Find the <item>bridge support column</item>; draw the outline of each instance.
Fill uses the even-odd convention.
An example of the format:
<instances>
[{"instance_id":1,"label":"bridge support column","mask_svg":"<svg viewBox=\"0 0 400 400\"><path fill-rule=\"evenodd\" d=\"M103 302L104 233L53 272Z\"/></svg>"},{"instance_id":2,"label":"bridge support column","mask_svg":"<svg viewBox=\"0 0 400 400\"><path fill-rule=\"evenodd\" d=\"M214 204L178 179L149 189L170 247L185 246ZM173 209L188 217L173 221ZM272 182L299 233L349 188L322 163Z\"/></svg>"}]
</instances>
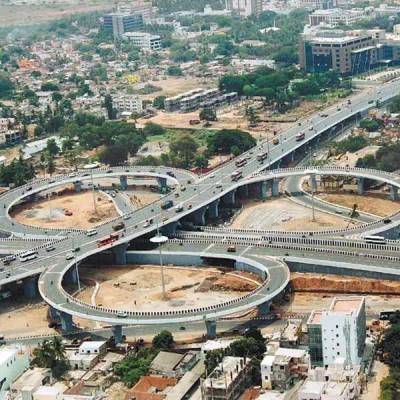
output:
<instances>
[{"instance_id":1,"label":"bridge support column","mask_svg":"<svg viewBox=\"0 0 400 400\"><path fill-rule=\"evenodd\" d=\"M261 304L257 306L258 313L260 316L264 316L268 315L271 309L271 302L267 301L267 302Z\"/></svg>"},{"instance_id":2,"label":"bridge support column","mask_svg":"<svg viewBox=\"0 0 400 400\"><path fill-rule=\"evenodd\" d=\"M203 207L197 210L192 214L193 216L194 223L197 225L201 225L201 226L206 224L205 215L206 211L206 207Z\"/></svg>"},{"instance_id":3,"label":"bridge support column","mask_svg":"<svg viewBox=\"0 0 400 400\"><path fill-rule=\"evenodd\" d=\"M313 174L311 176L310 174L310 179L312 191L315 192L317 191L317 183L316 176L317 175Z\"/></svg>"},{"instance_id":4,"label":"bridge support column","mask_svg":"<svg viewBox=\"0 0 400 400\"><path fill-rule=\"evenodd\" d=\"M364 178L357 178L357 191L359 195L365 194L364 193Z\"/></svg>"},{"instance_id":5,"label":"bridge support column","mask_svg":"<svg viewBox=\"0 0 400 400\"><path fill-rule=\"evenodd\" d=\"M170 224L166 225L161 228L162 233L167 236L171 236L175 234L177 226L178 226L178 222L171 222Z\"/></svg>"},{"instance_id":6,"label":"bridge support column","mask_svg":"<svg viewBox=\"0 0 400 400\"><path fill-rule=\"evenodd\" d=\"M395 185L390 185L390 192L389 196L392 201L394 201L398 200L398 187L394 186Z\"/></svg>"},{"instance_id":7,"label":"bridge support column","mask_svg":"<svg viewBox=\"0 0 400 400\"><path fill-rule=\"evenodd\" d=\"M128 185L127 180L127 176L123 175L121 176L120 177L120 190L124 191L127 190Z\"/></svg>"},{"instance_id":8,"label":"bridge support column","mask_svg":"<svg viewBox=\"0 0 400 400\"><path fill-rule=\"evenodd\" d=\"M210 339L212 339L216 337L216 320L207 320L205 321L207 337Z\"/></svg>"},{"instance_id":9,"label":"bridge support column","mask_svg":"<svg viewBox=\"0 0 400 400\"><path fill-rule=\"evenodd\" d=\"M214 201L209 205L208 210L208 212L209 218L213 219L217 219L219 215L218 207L220 199L219 201L219 199Z\"/></svg>"},{"instance_id":10,"label":"bridge support column","mask_svg":"<svg viewBox=\"0 0 400 400\"><path fill-rule=\"evenodd\" d=\"M63 332L67 333L72 331L73 329L73 323L72 316L69 314L62 312L59 313L60 316L62 332Z\"/></svg>"},{"instance_id":11,"label":"bridge support column","mask_svg":"<svg viewBox=\"0 0 400 400\"><path fill-rule=\"evenodd\" d=\"M167 178L161 177L157 177L157 179L159 187L160 193L166 193L168 188L167 185Z\"/></svg>"},{"instance_id":12,"label":"bridge support column","mask_svg":"<svg viewBox=\"0 0 400 400\"><path fill-rule=\"evenodd\" d=\"M292 151L290 155L290 161L293 162L295 161L295 151Z\"/></svg>"},{"instance_id":13,"label":"bridge support column","mask_svg":"<svg viewBox=\"0 0 400 400\"><path fill-rule=\"evenodd\" d=\"M268 196L269 185L269 181L263 181L259 183L259 196L261 200L265 200Z\"/></svg>"},{"instance_id":14,"label":"bridge support column","mask_svg":"<svg viewBox=\"0 0 400 400\"><path fill-rule=\"evenodd\" d=\"M29 277L24 280L23 285L24 296L29 299L33 299L37 297L38 293L38 287L37 278L33 277Z\"/></svg>"},{"instance_id":15,"label":"bridge support column","mask_svg":"<svg viewBox=\"0 0 400 400\"><path fill-rule=\"evenodd\" d=\"M75 183L74 181L74 186L75 192L80 193L82 189L82 182L80 181L76 181Z\"/></svg>"},{"instance_id":16,"label":"bridge support column","mask_svg":"<svg viewBox=\"0 0 400 400\"><path fill-rule=\"evenodd\" d=\"M116 265L126 265L127 263L126 251L129 246L129 244L125 243L122 244L117 246L112 249L112 251L114 255L114 261Z\"/></svg>"},{"instance_id":17,"label":"bridge support column","mask_svg":"<svg viewBox=\"0 0 400 400\"><path fill-rule=\"evenodd\" d=\"M122 341L122 325L113 325L112 328L112 332L114 339L114 343L117 344L121 343Z\"/></svg>"},{"instance_id":18,"label":"bridge support column","mask_svg":"<svg viewBox=\"0 0 400 400\"><path fill-rule=\"evenodd\" d=\"M75 265L73 267L69 269L65 275L65 278L64 278L67 284L76 284L78 281L78 276Z\"/></svg>"},{"instance_id":19,"label":"bridge support column","mask_svg":"<svg viewBox=\"0 0 400 400\"><path fill-rule=\"evenodd\" d=\"M59 321L60 319L59 312L54 307L50 306L49 307L49 314L48 314L51 320Z\"/></svg>"},{"instance_id":20,"label":"bridge support column","mask_svg":"<svg viewBox=\"0 0 400 400\"><path fill-rule=\"evenodd\" d=\"M249 194L249 186L247 185L245 185L238 188L238 195L243 198L248 198Z\"/></svg>"},{"instance_id":21,"label":"bridge support column","mask_svg":"<svg viewBox=\"0 0 400 400\"><path fill-rule=\"evenodd\" d=\"M36 202L38 199L38 194L36 193L33 194L29 196L29 201L32 202Z\"/></svg>"},{"instance_id":22,"label":"bridge support column","mask_svg":"<svg viewBox=\"0 0 400 400\"><path fill-rule=\"evenodd\" d=\"M230 192L223 196L222 201L223 199L223 203L229 206L234 206L235 204L236 191L234 190Z\"/></svg>"},{"instance_id":23,"label":"bridge support column","mask_svg":"<svg viewBox=\"0 0 400 400\"><path fill-rule=\"evenodd\" d=\"M272 188L272 196L274 197L278 197L280 193L279 190L280 180L279 178L275 178L273 179Z\"/></svg>"}]
</instances>

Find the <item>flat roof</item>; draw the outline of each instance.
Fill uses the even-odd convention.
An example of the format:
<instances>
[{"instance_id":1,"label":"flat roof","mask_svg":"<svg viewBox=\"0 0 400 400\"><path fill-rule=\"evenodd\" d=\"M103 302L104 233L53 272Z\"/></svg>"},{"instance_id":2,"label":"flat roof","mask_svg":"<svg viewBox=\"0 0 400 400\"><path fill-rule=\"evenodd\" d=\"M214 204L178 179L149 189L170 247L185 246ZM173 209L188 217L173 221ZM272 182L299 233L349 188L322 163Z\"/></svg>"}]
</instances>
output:
<instances>
[{"instance_id":1,"label":"flat roof","mask_svg":"<svg viewBox=\"0 0 400 400\"><path fill-rule=\"evenodd\" d=\"M322 311L320 310L316 310L312 312L307 322L307 324L313 324L318 325L316 324L321 324Z\"/></svg>"},{"instance_id":2,"label":"flat roof","mask_svg":"<svg viewBox=\"0 0 400 400\"><path fill-rule=\"evenodd\" d=\"M349 313L358 312L362 306L365 300L365 298L361 296L349 296L347 297L335 297L332 302L330 307L330 311L334 312L345 313Z\"/></svg>"},{"instance_id":3,"label":"flat roof","mask_svg":"<svg viewBox=\"0 0 400 400\"><path fill-rule=\"evenodd\" d=\"M324 388L326 384L325 382L316 381L312 381L308 379L304 382L304 383L300 389L300 392L303 393L319 395L324 391Z\"/></svg>"}]
</instances>

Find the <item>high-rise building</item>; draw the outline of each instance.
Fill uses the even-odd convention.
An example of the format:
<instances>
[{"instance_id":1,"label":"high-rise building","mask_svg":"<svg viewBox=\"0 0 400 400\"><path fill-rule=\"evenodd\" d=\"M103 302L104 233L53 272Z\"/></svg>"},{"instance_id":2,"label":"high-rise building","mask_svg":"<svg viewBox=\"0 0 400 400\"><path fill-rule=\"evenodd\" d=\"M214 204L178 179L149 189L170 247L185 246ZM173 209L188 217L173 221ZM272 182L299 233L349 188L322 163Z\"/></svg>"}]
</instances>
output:
<instances>
[{"instance_id":1,"label":"high-rise building","mask_svg":"<svg viewBox=\"0 0 400 400\"><path fill-rule=\"evenodd\" d=\"M123 36L134 44L134 45L142 50L147 50L156 51L161 49L161 37L158 35L153 35L149 33L143 32L128 32Z\"/></svg>"},{"instance_id":2,"label":"high-rise building","mask_svg":"<svg viewBox=\"0 0 400 400\"><path fill-rule=\"evenodd\" d=\"M309 10L321 10L331 9L337 7L337 0L299 0L298 5L299 6L303 8L305 8Z\"/></svg>"},{"instance_id":3,"label":"high-rise building","mask_svg":"<svg viewBox=\"0 0 400 400\"><path fill-rule=\"evenodd\" d=\"M112 13L103 16L103 27L107 30L111 30L116 38L120 36L127 32L138 31L143 28L143 15L139 14Z\"/></svg>"},{"instance_id":4,"label":"high-rise building","mask_svg":"<svg viewBox=\"0 0 400 400\"><path fill-rule=\"evenodd\" d=\"M262 11L262 0L226 0L226 9L244 18L254 15L258 16Z\"/></svg>"},{"instance_id":5,"label":"high-rise building","mask_svg":"<svg viewBox=\"0 0 400 400\"><path fill-rule=\"evenodd\" d=\"M339 360L344 360L345 365L356 365L360 363L364 350L366 334L365 298L357 296L348 296L344 297L335 297L332 302L329 310L315 312L311 314L307 324L309 329L309 340L311 365L322 365L327 366L335 364Z\"/></svg>"},{"instance_id":6,"label":"high-rise building","mask_svg":"<svg viewBox=\"0 0 400 400\"><path fill-rule=\"evenodd\" d=\"M118 12L129 14L141 14L145 23L149 23L154 17L154 11L152 1L144 0L135 0L128 3L118 3L117 8Z\"/></svg>"},{"instance_id":7,"label":"high-rise building","mask_svg":"<svg viewBox=\"0 0 400 400\"><path fill-rule=\"evenodd\" d=\"M318 10L309 15L309 19L310 25L314 26L318 25L322 23L331 25L332 26L336 26L341 24L346 25L350 25L354 23L362 20L368 18L363 9L359 9L345 10L337 8L334 9Z\"/></svg>"}]
</instances>

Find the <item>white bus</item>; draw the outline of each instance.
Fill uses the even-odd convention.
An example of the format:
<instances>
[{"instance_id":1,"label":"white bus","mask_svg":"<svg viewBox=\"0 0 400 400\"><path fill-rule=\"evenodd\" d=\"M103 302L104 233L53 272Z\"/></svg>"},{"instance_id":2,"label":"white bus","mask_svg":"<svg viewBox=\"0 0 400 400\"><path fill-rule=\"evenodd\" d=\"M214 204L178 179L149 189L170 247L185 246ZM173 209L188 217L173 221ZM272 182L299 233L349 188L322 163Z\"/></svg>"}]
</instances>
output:
<instances>
[{"instance_id":1,"label":"white bus","mask_svg":"<svg viewBox=\"0 0 400 400\"><path fill-rule=\"evenodd\" d=\"M374 236L370 235L372 236L364 236L363 238L367 243L380 244L386 244L386 240L385 237L381 236Z\"/></svg>"},{"instance_id":2,"label":"white bus","mask_svg":"<svg viewBox=\"0 0 400 400\"><path fill-rule=\"evenodd\" d=\"M233 172L231 175L231 180L233 181L237 181L242 178L242 171L236 170L238 171Z\"/></svg>"},{"instance_id":3,"label":"white bus","mask_svg":"<svg viewBox=\"0 0 400 400\"><path fill-rule=\"evenodd\" d=\"M24 262L33 259L35 259L38 255L37 251L33 250L29 251L19 254L19 261Z\"/></svg>"}]
</instances>

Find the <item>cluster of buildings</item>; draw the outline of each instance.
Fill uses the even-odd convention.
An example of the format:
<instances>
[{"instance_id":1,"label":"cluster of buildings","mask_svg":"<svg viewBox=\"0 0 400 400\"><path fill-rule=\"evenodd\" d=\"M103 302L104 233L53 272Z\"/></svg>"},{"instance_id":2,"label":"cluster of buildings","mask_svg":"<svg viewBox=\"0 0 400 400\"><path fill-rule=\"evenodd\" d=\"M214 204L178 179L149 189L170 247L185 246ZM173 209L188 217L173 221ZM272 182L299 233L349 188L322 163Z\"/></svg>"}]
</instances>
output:
<instances>
[{"instance_id":1,"label":"cluster of buildings","mask_svg":"<svg viewBox=\"0 0 400 400\"><path fill-rule=\"evenodd\" d=\"M239 97L236 92L222 94L219 89L195 89L176 96L165 99L164 105L167 112L190 112L202 108L215 108L231 104L237 101Z\"/></svg>"},{"instance_id":2,"label":"cluster of buildings","mask_svg":"<svg viewBox=\"0 0 400 400\"><path fill-rule=\"evenodd\" d=\"M0 146L5 145L11 145L20 142L23 137L23 134L21 126L17 122L15 118L0 118Z\"/></svg>"},{"instance_id":3,"label":"cluster of buildings","mask_svg":"<svg viewBox=\"0 0 400 400\"><path fill-rule=\"evenodd\" d=\"M299 53L299 60L300 66L308 72L322 72L330 70L335 70L344 75L353 75L369 71L378 66L397 65L400 61L400 27L395 25L392 33L388 33L381 29L358 30L348 31L326 29L322 26L310 27L306 27L300 38Z\"/></svg>"}]
</instances>

